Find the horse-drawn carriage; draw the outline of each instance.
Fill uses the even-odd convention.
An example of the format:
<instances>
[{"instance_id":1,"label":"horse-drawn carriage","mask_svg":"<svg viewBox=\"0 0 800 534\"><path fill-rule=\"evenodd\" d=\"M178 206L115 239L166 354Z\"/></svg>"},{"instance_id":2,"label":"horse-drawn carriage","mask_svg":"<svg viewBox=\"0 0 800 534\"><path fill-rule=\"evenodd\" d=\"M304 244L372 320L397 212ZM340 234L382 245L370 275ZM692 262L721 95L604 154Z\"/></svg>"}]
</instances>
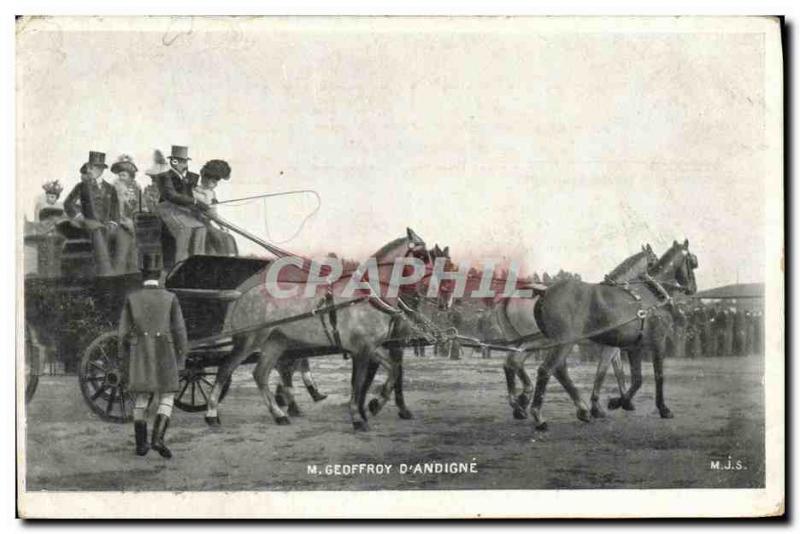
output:
<instances>
[{"instance_id":1,"label":"horse-drawn carriage","mask_svg":"<svg viewBox=\"0 0 800 534\"><path fill-rule=\"evenodd\" d=\"M67 221L62 221L41 232L29 225L25 238L26 247L35 247L37 254L36 268L25 275L25 402L32 400L47 359L61 361L67 373L77 373L82 394L90 408L105 421L124 422L132 418L132 397L126 390L125 367L118 354L117 326L126 295L141 286L141 273L127 273L111 276L96 276L91 240ZM205 410L216 367L234 349L234 338L225 334L227 314L241 293L259 282L256 276L270 261L265 259L198 255L174 265L169 240L156 215L141 211L134 220L139 253L155 250L163 251L166 271L165 287L177 295L184 314L191 347L174 402L178 408L192 412ZM335 351L332 347L318 347L310 352ZM222 388L223 397L230 384L229 380ZM240 234L252 239L258 239L238 229Z\"/></svg>"},{"instance_id":2,"label":"horse-drawn carriage","mask_svg":"<svg viewBox=\"0 0 800 534\"><path fill-rule=\"evenodd\" d=\"M26 244L39 245L38 270L25 276L25 324L26 402L33 397L47 352L64 362L66 371L77 373L82 394L90 408L105 421L124 422L132 418L133 398L126 389L125 365L119 354L118 322L127 293L140 287L140 273L129 273L112 276L96 276L91 245L86 236L77 233L67 220L58 224L44 237L40 234L26 236ZM164 286L177 295L185 319L190 346L185 368L180 375L175 405L184 411L197 412L206 410L218 368L236 349L238 331L230 318L241 303L241 297L264 282L263 275L271 260L266 259L197 255L174 265L159 220L152 213L140 212L135 219L138 252L163 250L167 269ZM250 326L249 331L280 323L292 322L324 316L363 298L332 305L322 303L309 312L273 321L264 320ZM343 352L334 339L328 344L305 345L288 351L281 357L287 360ZM242 229L215 217L216 222L274 252L274 247ZM222 385L218 400L224 397L230 385L230 376ZM255 362L254 354L242 363ZM416 339L408 342L418 345L423 341Z\"/></svg>"}]
</instances>

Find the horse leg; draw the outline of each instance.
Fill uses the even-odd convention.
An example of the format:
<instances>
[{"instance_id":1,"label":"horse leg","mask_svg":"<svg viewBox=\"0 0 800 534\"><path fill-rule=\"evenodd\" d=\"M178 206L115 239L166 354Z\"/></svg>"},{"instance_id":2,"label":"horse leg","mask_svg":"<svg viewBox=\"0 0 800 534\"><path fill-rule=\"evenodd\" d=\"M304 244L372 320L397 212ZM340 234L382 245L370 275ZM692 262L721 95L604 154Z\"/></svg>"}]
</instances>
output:
<instances>
[{"instance_id":1,"label":"horse leg","mask_svg":"<svg viewBox=\"0 0 800 534\"><path fill-rule=\"evenodd\" d=\"M218 427L222 425L218 413L218 409L223 387L230 379L233 372L246 358L251 348L251 338L237 341L238 348L233 351L231 358L222 363L218 368L216 377L207 401L207 409L205 417L205 422L212 427Z\"/></svg>"},{"instance_id":2,"label":"horse leg","mask_svg":"<svg viewBox=\"0 0 800 534\"><path fill-rule=\"evenodd\" d=\"M674 416L670 409L666 406L664 399L664 355L663 345L655 344L653 356L653 364L656 389L656 397L655 401L661 418L672 418Z\"/></svg>"},{"instance_id":3,"label":"horse leg","mask_svg":"<svg viewBox=\"0 0 800 534\"><path fill-rule=\"evenodd\" d=\"M281 339L273 339L264 343L258 361L253 372L253 376L255 381L271 415L277 424L282 425L290 424L290 419L277 404L268 383L270 373L287 347L285 342Z\"/></svg>"},{"instance_id":4,"label":"horse leg","mask_svg":"<svg viewBox=\"0 0 800 534\"><path fill-rule=\"evenodd\" d=\"M413 414L408 408L405 402L403 390L403 348L393 348L389 350L390 359L395 362L396 377L394 389L395 403L398 409L398 416L402 419L408 420L413 418Z\"/></svg>"},{"instance_id":5,"label":"horse leg","mask_svg":"<svg viewBox=\"0 0 800 534\"><path fill-rule=\"evenodd\" d=\"M286 363L279 361L277 365L281 382L283 385L283 391L287 404L288 415L292 417L298 417L303 415L297 403L293 385L293 375L296 368L296 362L294 361Z\"/></svg>"},{"instance_id":6,"label":"horse leg","mask_svg":"<svg viewBox=\"0 0 800 534\"><path fill-rule=\"evenodd\" d=\"M512 407L514 419L523 419L527 418L527 411L519 405L516 387L516 377L518 373L519 364L515 353L509 353L504 363L503 369L506 379L509 405Z\"/></svg>"},{"instance_id":7,"label":"horse leg","mask_svg":"<svg viewBox=\"0 0 800 534\"><path fill-rule=\"evenodd\" d=\"M363 409L363 399L365 395L367 374L367 368L369 361L369 356L361 353L352 353L351 394L348 406L353 426L356 431L366 431L368 428L366 416Z\"/></svg>"},{"instance_id":8,"label":"horse leg","mask_svg":"<svg viewBox=\"0 0 800 534\"><path fill-rule=\"evenodd\" d=\"M628 352L631 376L631 385L627 392L618 397L610 398L608 404L609 409L617 409L621 407L626 410L631 411L635 409L632 400L634 396L642 384L642 370L641 366L642 354L642 349L636 349Z\"/></svg>"},{"instance_id":9,"label":"horse leg","mask_svg":"<svg viewBox=\"0 0 800 534\"><path fill-rule=\"evenodd\" d=\"M526 414L534 391L534 385L525 367L525 362L531 353L524 353L526 354L519 359L517 367L517 377L519 378L523 388L521 393L517 398L517 404Z\"/></svg>"},{"instance_id":10,"label":"horse leg","mask_svg":"<svg viewBox=\"0 0 800 534\"><path fill-rule=\"evenodd\" d=\"M365 409L366 397L370 390L377 372L380 365L376 360L369 359L366 364L366 369L365 374L358 399L359 410L363 418L366 420L368 419Z\"/></svg>"},{"instance_id":11,"label":"horse leg","mask_svg":"<svg viewBox=\"0 0 800 534\"><path fill-rule=\"evenodd\" d=\"M569 375L566 358L554 369L555 376L572 400L577 410L577 418L582 421L587 422L591 422L590 410L582 399L580 393Z\"/></svg>"},{"instance_id":12,"label":"horse leg","mask_svg":"<svg viewBox=\"0 0 800 534\"><path fill-rule=\"evenodd\" d=\"M384 348L376 348L370 356L386 369L387 373L387 378L380 390L379 396L372 399L369 403L369 410L373 415L378 414L391 397L397 381L397 367L398 363L392 359L390 355L384 353Z\"/></svg>"},{"instance_id":13,"label":"horse leg","mask_svg":"<svg viewBox=\"0 0 800 534\"><path fill-rule=\"evenodd\" d=\"M294 362L287 362L284 360L279 360L277 364L280 379L275 388L274 397L278 406L284 408L288 406L287 398L284 389L286 381L283 378L285 372L293 373L295 365ZM289 381L291 383L291 376Z\"/></svg>"},{"instance_id":14,"label":"horse leg","mask_svg":"<svg viewBox=\"0 0 800 534\"><path fill-rule=\"evenodd\" d=\"M308 392L314 402L318 402L327 398L327 395L320 392L317 386L310 369L310 363L308 358L302 358L299 362L301 377Z\"/></svg>"},{"instance_id":15,"label":"horse leg","mask_svg":"<svg viewBox=\"0 0 800 534\"><path fill-rule=\"evenodd\" d=\"M544 397L549 379L553 372L568 355L572 347L571 345L565 345L555 349L546 357L544 361L537 370L537 377L531 410L530 410L535 422L535 429L543 431L547 430L547 424L542 415L542 408Z\"/></svg>"},{"instance_id":16,"label":"horse leg","mask_svg":"<svg viewBox=\"0 0 800 534\"><path fill-rule=\"evenodd\" d=\"M615 353L611 359L611 362L615 376L617 380L618 388L621 395L627 388L625 376L624 367L622 361L622 351L618 349Z\"/></svg>"},{"instance_id":17,"label":"horse leg","mask_svg":"<svg viewBox=\"0 0 800 534\"><path fill-rule=\"evenodd\" d=\"M602 346L591 397L591 416L597 418L603 418L607 416L599 403L602 387L609 365L614 363L618 354L618 349L614 347ZM624 393L624 389L620 389L620 394Z\"/></svg>"}]
</instances>

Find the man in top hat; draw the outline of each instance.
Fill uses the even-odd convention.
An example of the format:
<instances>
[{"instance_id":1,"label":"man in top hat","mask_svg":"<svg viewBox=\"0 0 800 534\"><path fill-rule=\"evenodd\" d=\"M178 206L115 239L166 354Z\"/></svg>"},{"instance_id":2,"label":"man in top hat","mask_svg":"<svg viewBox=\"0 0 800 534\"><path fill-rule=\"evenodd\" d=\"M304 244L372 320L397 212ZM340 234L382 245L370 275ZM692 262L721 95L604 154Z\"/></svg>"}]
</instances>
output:
<instances>
[{"instance_id":1,"label":"man in top hat","mask_svg":"<svg viewBox=\"0 0 800 534\"><path fill-rule=\"evenodd\" d=\"M75 225L85 229L92 240L98 276L107 276L116 273L110 258L109 244L112 243L127 250L130 245L130 237L127 233L119 231L120 213L119 199L115 187L101 178L106 167L105 153L90 151L88 160L81 168L81 182L74 187L65 200L64 205L65 212L73 221Z\"/></svg>"},{"instance_id":2,"label":"man in top hat","mask_svg":"<svg viewBox=\"0 0 800 534\"><path fill-rule=\"evenodd\" d=\"M161 254L145 253L142 259L143 288L128 295L123 309L119 325L120 354L127 365L128 390L135 394L134 417L134 430L137 455L143 456L148 453L146 412L152 395L157 401L158 405L150 446L164 458L171 458L172 454L163 441L170 421L175 394L178 390L179 371L184 367L188 344L186 329L178 299L174 294L160 287L159 283L162 266Z\"/></svg>"},{"instance_id":3,"label":"man in top hat","mask_svg":"<svg viewBox=\"0 0 800 534\"><path fill-rule=\"evenodd\" d=\"M209 206L201 200L194 198L193 189L198 183L200 177L196 174L188 171L188 148L183 146L172 146L168 170L153 177L158 187L160 195L160 201L157 207L157 213L169 230L176 242L175 263L179 262L192 255L205 253L206 227L199 214L208 210Z\"/></svg>"}]
</instances>

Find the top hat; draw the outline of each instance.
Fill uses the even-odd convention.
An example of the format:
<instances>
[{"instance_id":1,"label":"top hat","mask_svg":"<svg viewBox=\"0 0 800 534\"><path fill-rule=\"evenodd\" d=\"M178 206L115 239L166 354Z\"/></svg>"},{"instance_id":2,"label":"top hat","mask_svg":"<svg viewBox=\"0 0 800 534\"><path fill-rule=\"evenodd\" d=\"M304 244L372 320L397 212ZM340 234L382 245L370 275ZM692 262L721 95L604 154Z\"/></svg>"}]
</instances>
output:
<instances>
[{"instance_id":1,"label":"top hat","mask_svg":"<svg viewBox=\"0 0 800 534\"><path fill-rule=\"evenodd\" d=\"M107 168L108 167L105 162L105 153L93 151L89 151L89 158L87 162L88 165L94 165L99 166L103 168Z\"/></svg>"},{"instance_id":2,"label":"top hat","mask_svg":"<svg viewBox=\"0 0 800 534\"><path fill-rule=\"evenodd\" d=\"M159 272L163 269L163 264L162 255L156 252L146 252L142 255L141 272Z\"/></svg>"},{"instance_id":3,"label":"top hat","mask_svg":"<svg viewBox=\"0 0 800 534\"><path fill-rule=\"evenodd\" d=\"M184 146L173 145L170 158L189 160L192 159L188 157L188 147Z\"/></svg>"}]
</instances>

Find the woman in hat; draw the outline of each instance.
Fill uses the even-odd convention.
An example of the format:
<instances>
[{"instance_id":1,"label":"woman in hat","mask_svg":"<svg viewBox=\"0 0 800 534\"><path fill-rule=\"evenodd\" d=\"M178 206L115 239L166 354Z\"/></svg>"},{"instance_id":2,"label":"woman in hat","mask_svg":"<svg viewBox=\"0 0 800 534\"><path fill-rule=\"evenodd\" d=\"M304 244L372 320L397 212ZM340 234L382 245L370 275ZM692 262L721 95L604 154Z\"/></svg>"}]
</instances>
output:
<instances>
[{"instance_id":1,"label":"woman in hat","mask_svg":"<svg viewBox=\"0 0 800 534\"><path fill-rule=\"evenodd\" d=\"M117 191L120 213L120 229L129 235L130 239L126 240L127 246L116 248L114 256L114 263L117 267L118 272L131 272L136 270L138 261L137 252L134 241L135 237L135 231L133 221L134 214L139 211L141 199L141 190L135 180L135 175L138 170L131 157L123 153L110 168L111 172L117 176L113 184Z\"/></svg>"},{"instance_id":2,"label":"woman in hat","mask_svg":"<svg viewBox=\"0 0 800 534\"><path fill-rule=\"evenodd\" d=\"M216 216L217 211L215 206L218 202L215 190L220 180L229 180L231 173L231 169L227 161L214 159L207 162L200 171L200 182L194 189L194 197L211 207L206 213ZM206 252L213 255L230 256L236 256L237 250L235 239L227 231L224 227L217 227L210 219L206 219L207 228L206 241Z\"/></svg>"},{"instance_id":3,"label":"woman in hat","mask_svg":"<svg viewBox=\"0 0 800 534\"><path fill-rule=\"evenodd\" d=\"M43 221L60 218L64 216L64 210L63 205L59 200L60 196L63 191L63 187L58 180L54 180L46 182L42 186L44 192L43 196L38 199L35 207L34 220L38 222Z\"/></svg>"}]
</instances>

